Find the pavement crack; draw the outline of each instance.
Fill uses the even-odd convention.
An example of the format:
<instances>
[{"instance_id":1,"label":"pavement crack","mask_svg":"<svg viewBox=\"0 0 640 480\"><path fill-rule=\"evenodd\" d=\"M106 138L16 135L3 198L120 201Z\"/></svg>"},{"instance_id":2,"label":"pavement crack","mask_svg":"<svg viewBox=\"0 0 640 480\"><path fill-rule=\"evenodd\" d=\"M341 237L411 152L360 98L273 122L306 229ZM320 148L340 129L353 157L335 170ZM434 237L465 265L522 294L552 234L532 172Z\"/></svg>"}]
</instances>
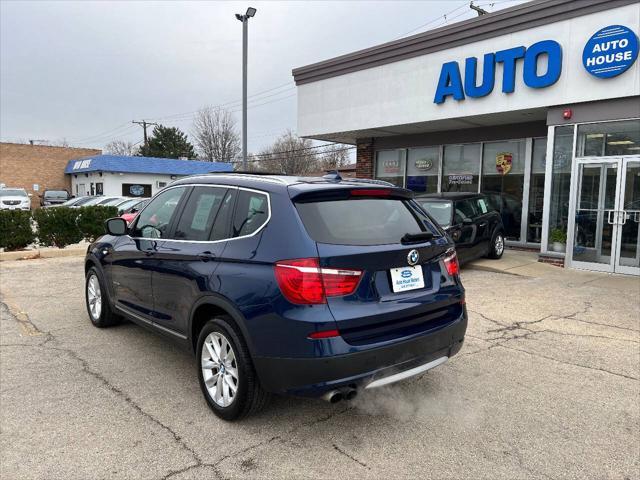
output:
<instances>
[{"instance_id":1,"label":"pavement crack","mask_svg":"<svg viewBox=\"0 0 640 480\"><path fill-rule=\"evenodd\" d=\"M500 327L504 327L508 326L503 323L489 317L485 315L480 312L474 310L468 309L468 312L470 312L478 315L485 320L486 320Z\"/></svg>"},{"instance_id":2,"label":"pavement crack","mask_svg":"<svg viewBox=\"0 0 640 480\"><path fill-rule=\"evenodd\" d=\"M500 347L507 349L524 353L541 358L557 362L563 364L587 369L597 371L624 378L637 381L639 380L639 378L624 374L597 367L590 366L576 363L569 362L552 357L532 352L526 350L508 346L504 345L502 342L501 344L494 345Z\"/></svg>"},{"instance_id":3,"label":"pavement crack","mask_svg":"<svg viewBox=\"0 0 640 480\"><path fill-rule=\"evenodd\" d=\"M352 461L365 468L369 470L371 470L371 469L368 465L352 456L352 455L348 453L339 447L334 443L333 448L338 452Z\"/></svg>"},{"instance_id":4,"label":"pavement crack","mask_svg":"<svg viewBox=\"0 0 640 480\"><path fill-rule=\"evenodd\" d=\"M137 412L169 433L175 442L192 456L196 462L196 465L203 465L202 460L196 452L190 447L186 443L177 432L150 413L146 411L133 399L125 392L113 384L102 374L92 369L87 360L82 357L75 351L69 348L58 347L47 344L56 338L51 332L42 331L33 324L26 313L12 308L4 301L0 303L7 311L9 316L22 325L27 325L29 329L34 329L38 335L45 335L45 339L42 343L30 345L28 344L3 344L4 347L10 346L38 348L61 352L67 355L80 364L82 371L100 382L109 390L124 401Z\"/></svg>"}]
</instances>

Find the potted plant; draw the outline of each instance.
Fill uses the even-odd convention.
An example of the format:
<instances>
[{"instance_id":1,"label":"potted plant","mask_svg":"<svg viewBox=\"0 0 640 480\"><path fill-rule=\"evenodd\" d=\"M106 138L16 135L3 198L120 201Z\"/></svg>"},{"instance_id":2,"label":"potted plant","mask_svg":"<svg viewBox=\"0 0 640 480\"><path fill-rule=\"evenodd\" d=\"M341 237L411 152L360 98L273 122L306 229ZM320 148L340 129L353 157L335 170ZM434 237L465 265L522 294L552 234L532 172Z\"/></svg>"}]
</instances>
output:
<instances>
[{"instance_id":1,"label":"potted plant","mask_svg":"<svg viewBox=\"0 0 640 480\"><path fill-rule=\"evenodd\" d=\"M567 235L565 230L561 228L557 228L552 229L550 235L550 241L552 245L552 251L561 253L565 253L566 249L566 245Z\"/></svg>"}]
</instances>

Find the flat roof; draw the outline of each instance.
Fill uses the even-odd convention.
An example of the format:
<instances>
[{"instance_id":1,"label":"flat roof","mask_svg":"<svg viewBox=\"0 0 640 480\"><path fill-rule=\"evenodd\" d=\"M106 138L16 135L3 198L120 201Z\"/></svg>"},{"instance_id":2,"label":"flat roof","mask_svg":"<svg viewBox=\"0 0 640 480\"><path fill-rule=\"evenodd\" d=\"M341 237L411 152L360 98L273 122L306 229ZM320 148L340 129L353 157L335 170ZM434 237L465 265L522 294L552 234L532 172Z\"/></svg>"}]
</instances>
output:
<instances>
[{"instance_id":1,"label":"flat roof","mask_svg":"<svg viewBox=\"0 0 640 480\"><path fill-rule=\"evenodd\" d=\"M138 173L176 175L183 176L209 173L214 172L230 172L234 170L231 163L190 160L183 160L151 157L108 155L96 155L70 160L66 165L65 174L96 172Z\"/></svg>"}]
</instances>

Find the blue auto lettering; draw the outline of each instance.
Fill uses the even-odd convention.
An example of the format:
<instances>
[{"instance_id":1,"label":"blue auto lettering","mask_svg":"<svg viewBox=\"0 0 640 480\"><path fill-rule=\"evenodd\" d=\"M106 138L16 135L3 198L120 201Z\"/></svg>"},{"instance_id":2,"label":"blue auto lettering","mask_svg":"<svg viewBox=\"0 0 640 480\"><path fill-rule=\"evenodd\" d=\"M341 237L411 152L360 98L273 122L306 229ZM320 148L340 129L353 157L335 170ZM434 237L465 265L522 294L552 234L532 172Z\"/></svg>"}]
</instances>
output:
<instances>
[{"instance_id":1,"label":"blue auto lettering","mask_svg":"<svg viewBox=\"0 0 640 480\"><path fill-rule=\"evenodd\" d=\"M470 57L465 60L465 77L464 88L465 94L469 97L477 98L485 96L491 93L494 87L495 77L495 57L494 53L484 54L483 66L482 82L480 86L476 86L477 70L477 57Z\"/></svg>"},{"instance_id":2,"label":"blue auto lettering","mask_svg":"<svg viewBox=\"0 0 640 480\"><path fill-rule=\"evenodd\" d=\"M562 48L558 43L552 40L545 40L531 45L527 50L525 56L523 78L526 85L532 88L543 88L552 85L559 79L562 68ZM547 54L547 69L546 73L542 75L538 75L538 59L543 54Z\"/></svg>"},{"instance_id":3,"label":"blue auto lettering","mask_svg":"<svg viewBox=\"0 0 640 480\"><path fill-rule=\"evenodd\" d=\"M513 93L515 89L515 83L516 65L517 59L525 57L526 48L523 46L516 47L496 52L495 55L495 63L503 63L502 93Z\"/></svg>"},{"instance_id":4,"label":"blue auto lettering","mask_svg":"<svg viewBox=\"0 0 640 480\"><path fill-rule=\"evenodd\" d=\"M444 102L447 96L453 96L454 99L458 100L462 100L465 98L461 76L458 63L454 61L443 64L440 74L435 96L434 103L440 104Z\"/></svg>"}]
</instances>

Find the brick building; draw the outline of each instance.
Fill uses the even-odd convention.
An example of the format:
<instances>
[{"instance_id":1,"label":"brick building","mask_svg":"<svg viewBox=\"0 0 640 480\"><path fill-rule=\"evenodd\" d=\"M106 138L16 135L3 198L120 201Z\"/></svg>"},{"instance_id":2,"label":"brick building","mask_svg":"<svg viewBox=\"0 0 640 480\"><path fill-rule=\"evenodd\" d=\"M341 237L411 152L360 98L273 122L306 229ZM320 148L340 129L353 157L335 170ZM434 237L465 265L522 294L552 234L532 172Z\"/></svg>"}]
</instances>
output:
<instances>
[{"instance_id":1,"label":"brick building","mask_svg":"<svg viewBox=\"0 0 640 480\"><path fill-rule=\"evenodd\" d=\"M0 184L10 187L25 188L27 192L33 194L32 206L37 207L39 203L38 196L46 189L63 189L71 192L71 181L65 170L69 160L100 154L102 150L94 149L61 147L10 143L0 143Z\"/></svg>"}]
</instances>

